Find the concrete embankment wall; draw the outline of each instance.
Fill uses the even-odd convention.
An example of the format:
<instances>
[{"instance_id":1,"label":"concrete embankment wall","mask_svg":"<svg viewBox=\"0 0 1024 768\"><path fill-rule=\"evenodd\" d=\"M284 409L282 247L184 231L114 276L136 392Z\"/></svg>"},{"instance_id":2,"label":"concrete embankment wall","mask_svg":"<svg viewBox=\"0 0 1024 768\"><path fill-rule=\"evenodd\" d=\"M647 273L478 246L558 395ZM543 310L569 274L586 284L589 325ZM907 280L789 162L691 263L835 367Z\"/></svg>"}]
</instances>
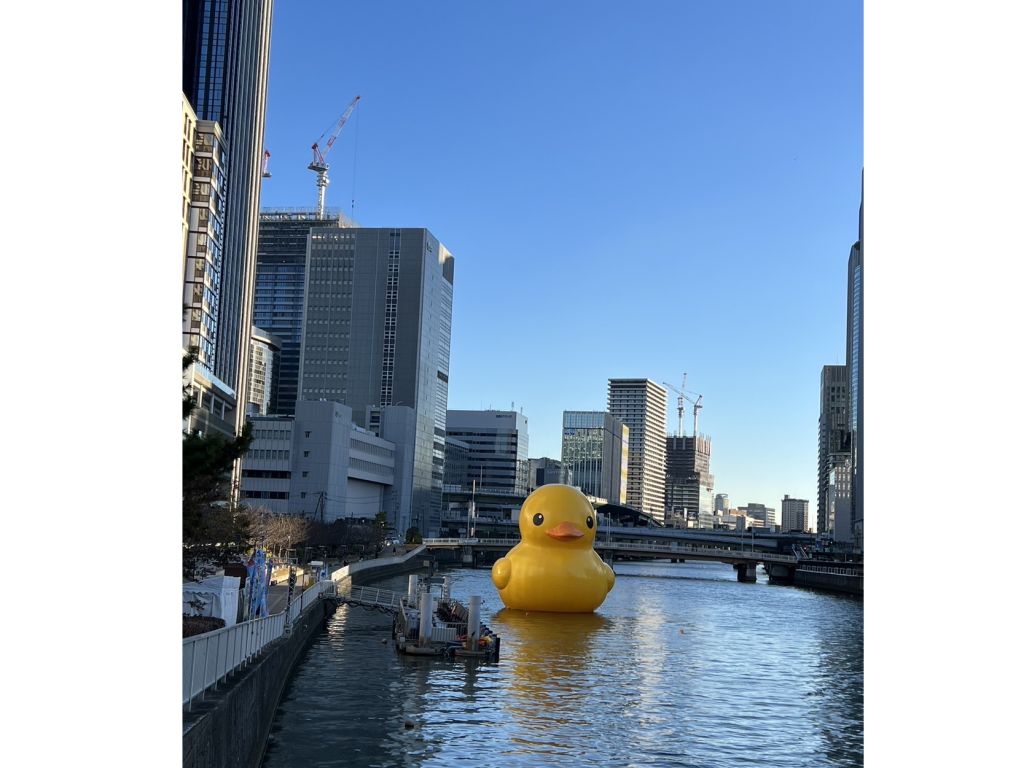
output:
<instances>
[{"instance_id":1,"label":"concrete embankment wall","mask_svg":"<svg viewBox=\"0 0 1024 768\"><path fill-rule=\"evenodd\" d=\"M845 574L816 572L796 569L793 582L796 586L807 587L836 592L859 595L863 596L863 576L858 576Z\"/></svg>"},{"instance_id":2,"label":"concrete embankment wall","mask_svg":"<svg viewBox=\"0 0 1024 768\"><path fill-rule=\"evenodd\" d=\"M192 711L183 713L183 768L259 768L279 701L296 662L308 644L324 626L336 608L330 600L316 600L297 620L291 636L275 641L248 667L237 672L215 690L208 690L202 702L194 702ZM429 558L421 551L408 558L385 558L360 562L338 569L331 574L331 579L339 583L365 584L383 578L424 568L429 565Z\"/></svg>"},{"instance_id":3,"label":"concrete embankment wall","mask_svg":"<svg viewBox=\"0 0 1024 768\"><path fill-rule=\"evenodd\" d=\"M292 668L310 640L315 636L335 609L330 601L318 600L296 620L291 636L274 641L248 668L241 670L216 690L207 691L204 701L194 703L192 711L183 713L183 768L258 768L261 760L277 707Z\"/></svg>"}]
</instances>

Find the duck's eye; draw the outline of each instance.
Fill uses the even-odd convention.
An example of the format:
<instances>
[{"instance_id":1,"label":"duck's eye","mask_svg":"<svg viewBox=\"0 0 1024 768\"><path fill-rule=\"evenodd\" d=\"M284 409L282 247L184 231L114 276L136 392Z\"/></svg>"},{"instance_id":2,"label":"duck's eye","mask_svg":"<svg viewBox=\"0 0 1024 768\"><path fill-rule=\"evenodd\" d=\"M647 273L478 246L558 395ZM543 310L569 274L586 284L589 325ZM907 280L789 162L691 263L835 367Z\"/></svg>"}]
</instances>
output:
<instances>
[{"instance_id":1,"label":"duck's eye","mask_svg":"<svg viewBox=\"0 0 1024 768\"><path fill-rule=\"evenodd\" d=\"M592 516L588 516L586 520L587 527L592 530L594 526L594 521Z\"/></svg>"},{"instance_id":2,"label":"duck's eye","mask_svg":"<svg viewBox=\"0 0 1024 768\"><path fill-rule=\"evenodd\" d=\"M544 521L544 517L542 513L538 513L534 515L533 520L534 525L538 526L542 525Z\"/></svg>"}]
</instances>

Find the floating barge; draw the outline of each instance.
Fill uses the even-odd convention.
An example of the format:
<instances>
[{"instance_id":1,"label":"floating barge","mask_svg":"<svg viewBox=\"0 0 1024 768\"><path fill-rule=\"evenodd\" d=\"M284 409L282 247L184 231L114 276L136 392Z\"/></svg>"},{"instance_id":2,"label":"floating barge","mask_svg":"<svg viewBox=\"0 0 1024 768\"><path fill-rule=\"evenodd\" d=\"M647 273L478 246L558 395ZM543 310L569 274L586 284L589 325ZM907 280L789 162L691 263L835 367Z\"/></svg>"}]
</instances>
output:
<instances>
[{"instance_id":1,"label":"floating barge","mask_svg":"<svg viewBox=\"0 0 1024 768\"><path fill-rule=\"evenodd\" d=\"M450 597L450 578L426 579L421 586L418 576L410 575L408 594L402 597L395 613L393 624L393 637L399 652L414 656L429 656L446 658L461 657L477 658L488 661L497 661L500 653L500 639L487 625L480 622L481 597L470 597L468 608ZM441 593L439 597L431 590L434 583L441 583Z\"/></svg>"}]
</instances>

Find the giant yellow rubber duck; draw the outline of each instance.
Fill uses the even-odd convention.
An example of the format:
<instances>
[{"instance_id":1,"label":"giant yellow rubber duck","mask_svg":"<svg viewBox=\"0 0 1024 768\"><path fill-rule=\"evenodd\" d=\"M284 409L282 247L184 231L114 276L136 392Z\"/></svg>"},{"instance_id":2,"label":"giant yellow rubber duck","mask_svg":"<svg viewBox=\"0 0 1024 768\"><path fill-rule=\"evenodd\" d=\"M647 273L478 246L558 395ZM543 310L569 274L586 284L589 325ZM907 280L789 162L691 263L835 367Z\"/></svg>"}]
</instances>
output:
<instances>
[{"instance_id":1,"label":"giant yellow rubber duck","mask_svg":"<svg viewBox=\"0 0 1024 768\"><path fill-rule=\"evenodd\" d=\"M578 490L569 485L543 485L528 497L520 512L519 524L522 540L504 557L499 559L492 568L492 579L505 606L511 609L571 613L590 613L601 605L614 585L615 575L611 568L600 559L593 547L597 529L596 513L587 498Z\"/></svg>"}]
</instances>

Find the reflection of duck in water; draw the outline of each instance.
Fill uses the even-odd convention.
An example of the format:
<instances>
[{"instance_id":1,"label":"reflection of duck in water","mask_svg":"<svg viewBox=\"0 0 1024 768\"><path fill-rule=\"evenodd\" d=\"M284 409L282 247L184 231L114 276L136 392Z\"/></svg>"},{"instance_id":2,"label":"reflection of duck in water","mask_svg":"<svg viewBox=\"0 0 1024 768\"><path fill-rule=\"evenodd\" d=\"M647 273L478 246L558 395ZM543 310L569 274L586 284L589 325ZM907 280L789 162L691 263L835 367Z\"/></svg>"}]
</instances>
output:
<instances>
[{"instance_id":1,"label":"reflection of duck in water","mask_svg":"<svg viewBox=\"0 0 1024 768\"><path fill-rule=\"evenodd\" d=\"M514 752L527 766L546 762L542 756L533 754L536 749L548 756L563 757L566 765L578 764L571 754L561 754L559 747L574 744L580 723L580 710L597 704L614 711L619 703L607 699L607 689L601 682L604 667L595 657L602 643L598 638L612 628L614 622L599 613L559 613L503 609L492 615L492 628L502 636L502 662L506 667L508 678L507 694L503 706L510 717L509 732Z\"/></svg>"},{"instance_id":2,"label":"reflection of duck in water","mask_svg":"<svg viewBox=\"0 0 1024 768\"><path fill-rule=\"evenodd\" d=\"M615 582L614 572L598 556L593 548L597 528L596 515L589 501L579 490L567 485L546 485L539 488L528 497L521 510L519 524L522 540L504 557L499 559L492 568L492 579L505 606L512 609L572 613L592 612L603 603Z\"/></svg>"}]
</instances>

